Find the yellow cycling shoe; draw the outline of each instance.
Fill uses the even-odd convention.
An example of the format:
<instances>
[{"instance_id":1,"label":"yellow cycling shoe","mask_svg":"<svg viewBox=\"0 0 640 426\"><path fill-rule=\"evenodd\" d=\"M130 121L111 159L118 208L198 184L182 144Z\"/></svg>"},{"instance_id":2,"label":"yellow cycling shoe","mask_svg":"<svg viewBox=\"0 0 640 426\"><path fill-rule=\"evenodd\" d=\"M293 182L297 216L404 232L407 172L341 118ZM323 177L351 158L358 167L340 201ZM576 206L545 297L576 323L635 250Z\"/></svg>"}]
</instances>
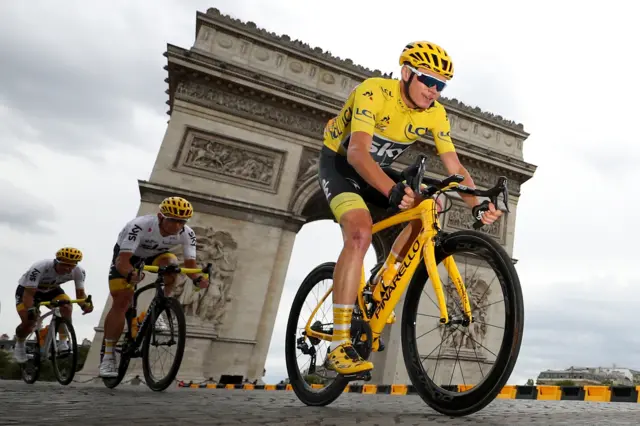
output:
<instances>
[{"instance_id":1,"label":"yellow cycling shoe","mask_svg":"<svg viewBox=\"0 0 640 426\"><path fill-rule=\"evenodd\" d=\"M325 362L325 368L335 371L342 375L350 375L372 370L374 366L372 362L362 359L350 342L344 342L329 353Z\"/></svg>"}]
</instances>

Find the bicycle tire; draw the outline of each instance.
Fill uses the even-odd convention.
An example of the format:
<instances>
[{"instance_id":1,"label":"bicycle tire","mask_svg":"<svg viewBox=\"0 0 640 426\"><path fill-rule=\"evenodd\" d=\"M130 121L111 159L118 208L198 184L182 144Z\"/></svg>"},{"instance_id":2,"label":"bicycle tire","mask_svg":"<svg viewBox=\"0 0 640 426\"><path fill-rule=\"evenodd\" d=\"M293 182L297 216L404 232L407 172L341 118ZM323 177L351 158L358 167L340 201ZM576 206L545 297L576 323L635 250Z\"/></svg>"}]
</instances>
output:
<instances>
[{"instance_id":1,"label":"bicycle tire","mask_svg":"<svg viewBox=\"0 0 640 426\"><path fill-rule=\"evenodd\" d=\"M39 378L41 362L40 350L39 337L39 331L35 329L35 342L34 344L35 348L33 354L33 358L24 363L20 364L21 376L24 382L28 384L34 384ZM29 377L27 370L27 365L32 365L34 372Z\"/></svg>"},{"instance_id":2,"label":"bicycle tire","mask_svg":"<svg viewBox=\"0 0 640 426\"><path fill-rule=\"evenodd\" d=\"M349 381L343 376L339 375L332 383L325 387L314 391L310 390L299 370L297 367L297 358L296 351L297 347L296 340L297 321L307 296L318 281L329 278L333 278L333 273L336 263L334 262L326 262L315 267L304 279L297 292L292 304L287 325L285 339L285 356L286 364L289 380L294 392L301 402L309 406L325 406L336 400L343 392Z\"/></svg>"},{"instance_id":3,"label":"bicycle tire","mask_svg":"<svg viewBox=\"0 0 640 426\"><path fill-rule=\"evenodd\" d=\"M510 257L498 243L490 237L477 231L466 230L452 233L445 236L436 248L436 263L438 264L448 256L458 252L485 251L484 259L490 262L498 276L505 300L505 331L495 364L490 373L482 383L462 393L451 392L440 388L425 374L418 352L416 337L416 317L420 295L428 279L428 275L424 262L418 266L409 286L404 304L401 331L403 355L409 377L421 398L433 409L448 416L465 416L481 410L494 400L510 377L518 357L523 336L524 314L523 297L519 279Z\"/></svg>"},{"instance_id":4,"label":"bicycle tire","mask_svg":"<svg viewBox=\"0 0 640 426\"><path fill-rule=\"evenodd\" d=\"M175 314L177 321L178 335L176 356L167 376L161 380L155 381L151 373L149 362L149 349L154 328L155 322L150 321L146 330L142 345L142 361L143 371L147 386L154 391L163 391L173 383L181 365L185 348L186 338L186 319L182 307L175 298L167 297L158 306L153 314L152 319L157 319L158 315L164 310L172 310Z\"/></svg>"},{"instance_id":5,"label":"bicycle tire","mask_svg":"<svg viewBox=\"0 0 640 426\"><path fill-rule=\"evenodd\" d=\"M120 359L118 369L118 375L115 377L102 377L103 384L109 389L113 389L119 385L124 378L128 369L129 363L131 358L128 354L128 350L126 350L129 344L136 344L125 337L125 341L120 347ZM101 346L100 359L101 363L104 355L105 344L103 338ZM118 344L116 343L113 349L114 351L114 356Z\"/></svg>"},{"instance_id":6,"label":"bicycle tire","mask_svg":"<svg viewBox=\"0 0 640 426\"><path fill-rule=\"evenodd\" d=\"M71 340L72 358L72 368L69 373L69 377L63 378L57 364L58 355L56 349L56 343L55 338L52 342L51 347L51 360L55 377L58 382L62 385L66 385L70 384L74 377L77 370L78 360L78 351L75 330L71 322L67 318L61 317L56 317L53 322L52 327L57 331L60 326L64 324L66 327L68 332L68 336Z\"/></svg>"}]
</instances>

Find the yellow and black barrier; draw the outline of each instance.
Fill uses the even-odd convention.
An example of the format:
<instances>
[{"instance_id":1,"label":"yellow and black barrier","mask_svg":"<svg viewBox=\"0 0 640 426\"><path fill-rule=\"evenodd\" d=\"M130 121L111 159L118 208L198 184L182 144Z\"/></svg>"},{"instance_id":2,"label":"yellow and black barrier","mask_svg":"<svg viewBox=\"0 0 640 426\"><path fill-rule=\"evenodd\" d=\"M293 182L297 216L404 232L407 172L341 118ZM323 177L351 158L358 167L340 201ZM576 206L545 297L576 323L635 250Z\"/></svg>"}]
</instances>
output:
<instances>
[{"instance_id":1,"label":"yellow and black barrier","mask_svg":"<svg viewBox=\"0 0 640 426\"><path fill-rule=\"evenodd\" d=\"M558 400L591 401L598 402L625 402L640 403L640 386L605 386L599 385L577 386L564 386L542 385L532 386L506 385L498 395L496 399L520 399L553 401ZM362 385L348 385L343 392L365 394L416 395L415 386L402 384L382 385L366 384ZM291 384L262 385L246 384L189 383L179 382L177 387L190 388L199 388L239 390L292 391ZM463 392L473 387L473 385L453 385L442 387L455 392ZM319 389L324 386L320 384L313 384L312 387Z\"/></svg>"}]
</instances>

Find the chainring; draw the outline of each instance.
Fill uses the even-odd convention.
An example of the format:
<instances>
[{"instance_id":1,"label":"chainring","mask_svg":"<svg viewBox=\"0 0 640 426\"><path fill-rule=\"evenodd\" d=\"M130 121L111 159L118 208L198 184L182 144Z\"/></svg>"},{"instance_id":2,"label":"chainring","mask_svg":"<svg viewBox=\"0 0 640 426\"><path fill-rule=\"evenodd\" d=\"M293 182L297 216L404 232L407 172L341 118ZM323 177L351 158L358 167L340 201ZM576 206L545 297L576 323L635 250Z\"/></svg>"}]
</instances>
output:
<instances>
[{"instance_id":1,"label":"chainring","mask_svg":"<svg viewBox=\"0 0 640 426\"><path fill-rule=\"evenodd\" d=\"M354 348L363 359L367 360L371 354L372 348L372 332L369 324L363 320L354 318L351 323L351 336Z\"/></svg>"}]
</instances>

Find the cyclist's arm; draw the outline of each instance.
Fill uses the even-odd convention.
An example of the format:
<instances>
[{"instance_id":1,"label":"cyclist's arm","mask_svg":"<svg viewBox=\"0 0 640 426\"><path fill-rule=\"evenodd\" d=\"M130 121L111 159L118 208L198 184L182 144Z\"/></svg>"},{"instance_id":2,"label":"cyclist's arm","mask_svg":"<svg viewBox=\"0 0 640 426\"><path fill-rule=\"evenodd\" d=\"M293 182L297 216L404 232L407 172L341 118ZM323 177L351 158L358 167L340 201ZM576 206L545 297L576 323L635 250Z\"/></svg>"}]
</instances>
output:
<instances>
[{"instance_id":1,"label":"cyclist's arm","mask_svg":"<svg viewBox=\"0 0 640 426\"><path fill-rule=\"evenodd\" d=\"M443 116L441 121L441 125L433 129L432 132L438 154L449 175L454 174L461 174L465 179L460 183L474 189L475 185L467 169L462 165L456 152L450 136L450 123L446 115L446 111L442 109ZM464 202L471 208L480 203L476 196L468 194L460 194Z\"/></svg>"},{"instance_id":2,"label":"cyclist's arm","mask_svg":"<svg viewBox=\"0 0 640 426\"><path fill-rule=\"evenodd\" d=\"M125 251L126 252L120 251L116 259L115 265L116 269L123 277L127 277L130 272L134 270L134 268L130 261L131 257L133 256L133 252Z\"/></svg>"},{"instance_id":3,"label":"cyclist's arm","mask_svg":"<svg viewBox=\"0 0 640 426\"><path fill-rule=\"evenodd\" d=\"M41 262L37 262L31 266L25 276L26 277L25 281L21 284L24 288L21 302L26 309L33 307L34 303L34 298L42 276L42 272L46 266Z\"/></svg>"},{"instance_id":4,"label":"cyclist's arm","mask_svg":"<svg viewBox=\"0 0 640 426\"><path fill-rule=\"evenodd\" d=\"M34 297L36 292L36 288L26 287L25 288L22 297L22 301L21 303L23 304L24 308L28 310L30 308L34 305Z\"/></svg>"},{"instance_id":5,"label":"cyclist's arm","mask_svg":"<svg viewBox=\"0 0 640 426\"><path fill-rule=\"evenodd\" d=\"M476 188L472 178L466 168L460 163L459 158L456 152L453 152L448 152L440 153L440 158L449 174L460 174L466 178L460 183L471 188ZM476 196L469 194L464 194L460 193L460 195L467 205L471 208L481 203Z\"/></svg>"},{"instance_id":6,"label":"cyclist's arm","mask_svg":"<svg viewBox=\"0 0 640 426\"><path fill-rule=\"evenodd\" d=\"M120 244L119 253L116 259L115 265L116 269L123 277L127 277L130 272L134 271L134 268L130 261L142 238L141 234L146 227L144 223L137 223L143 221L144 217L137 217L128 223L123 232L126 236Z\"/></svg>"},{"instance_id":7,"label":"cyclist's arm","mask_svg":"<svg viewBox=\"0 0 640 426\"><path fill-rule=\"evenodd\" d=\"M186 268L197 268L198 266L196 262L196 236L194 231L189 227L186 224L181 233L181 237L183 249L184 264ZM193 280L195 279L202 274L186 274Z\"/></svg>"},{"instance_id":8,"label":"cyclist's arm","mask_svg":"<svg viewBox=\"0 0 640 426\"><path fill-rule=\"evenodd\" d=\"M84 285L86 277L86 272L81 266L76 266L73 271L72 276L74 280L75 284L75 289L76 299L82 299L86 298L86 294L84 289Z\"/></svg>"},{"instance_id":9,"label":"cyclist's arm","mask_svg":"<svg viewBox=\"0 0 640 426\"><path fill-rule=\"evenodd\" d=\"M356 87L353 92L353 112L351 124L351 132L349 144L347 150L347 161L365 181L387 197L395 183L381 168L373 159L370 153L376 121L376 115L380 109L383 101L375 85L370 85L365 81ZM364 95L368 91L373 92L373 96Z\"/></svg>"}]
</instances>

